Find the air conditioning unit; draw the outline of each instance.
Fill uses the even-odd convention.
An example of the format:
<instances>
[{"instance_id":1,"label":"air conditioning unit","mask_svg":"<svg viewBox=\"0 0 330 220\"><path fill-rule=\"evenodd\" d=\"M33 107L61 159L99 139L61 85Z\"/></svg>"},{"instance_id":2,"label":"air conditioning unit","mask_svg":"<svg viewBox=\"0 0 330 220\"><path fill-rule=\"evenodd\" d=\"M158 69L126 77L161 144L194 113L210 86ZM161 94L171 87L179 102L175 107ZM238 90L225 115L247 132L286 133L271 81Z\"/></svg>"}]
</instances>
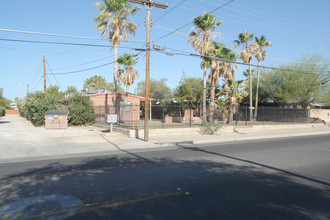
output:
<instances>
[{"instance_id":1,"label":"air conditioning unit","mask_svg":"<svg viewBox=\"0 0 330 220\"><path fill-rule=\"evenodd\" d=\"M98 93L98 89L94 87L89 87L86 89L88 94L97 94Z\"/></svg>"}]
</instances>

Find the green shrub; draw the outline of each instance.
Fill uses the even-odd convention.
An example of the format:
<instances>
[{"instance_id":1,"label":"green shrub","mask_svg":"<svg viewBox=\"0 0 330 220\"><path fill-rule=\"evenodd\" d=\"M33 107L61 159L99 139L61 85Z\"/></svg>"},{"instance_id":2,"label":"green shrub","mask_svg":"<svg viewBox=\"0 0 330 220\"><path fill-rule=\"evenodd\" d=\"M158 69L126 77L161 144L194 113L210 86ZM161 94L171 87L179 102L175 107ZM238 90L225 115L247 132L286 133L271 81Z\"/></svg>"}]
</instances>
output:
<instances>
[{"instance_id":1,"label":"green shrub","mask_svg":"<svg viewBox=\"0 0 330 220\"><path fill-rule=\"evenodd\" d=\"M94 124L95 122L95 116L94 112L93 105L89 97L84 97L80 95L76 95L68 99L69 106L68 104L69 116L69 125L87 125Z\"/></svg>"},{"instance_id":2,"label":"green shrub","mask_svg":"<svg viewBox=\"0 0 330 220\"><path fill-rule=\"evenodd\" d=\"M0 117L5 116L5 108L4 107L0 107Z\"/></svg>"},{"instance_id":3,"label":"green shrub","mask_svg":"<svg viewBox=\"0 0 330 220\"><path fill-rule=\"evenodd\" d=\"M204 123L206 124L202 125L201 129L201 133L211 135L217 134L216 133L222 126L220 124L216 124L207 122L208 123Z\"/></svg>"},{"instance_id":4,"label":"green shrub","mask_svg":"<svg viewBox=\"0 0 330 220\"><path fill-rule=\"evenodd\" d=\"M36 126L44 126L44 116L47 110L59 110L59 107L56 106L57 101L54 95L50 93L36 92L37 93L30 94L18 105L19 111L21 116L32 122ZM84 97L78 94L65 101L61 108L68 109L69 111L69 125L87 125L95 123L95 117L92 103L88 97Z\"/></svg>"},{"instance_id":5,"label":"green shrub","mask_svg":"<svg viewBox=\"0 0 330 220\"><path fill-rule=\"evenodd\" d=\"M33 94L29 94L25 100L18 106L20 111L20 115L30 121L36 126L40 126L44 125L44 116L47 110L55 110L56 106L54 97L48 94L41 92L37 92Z\"/></svg>"}]
</instances>

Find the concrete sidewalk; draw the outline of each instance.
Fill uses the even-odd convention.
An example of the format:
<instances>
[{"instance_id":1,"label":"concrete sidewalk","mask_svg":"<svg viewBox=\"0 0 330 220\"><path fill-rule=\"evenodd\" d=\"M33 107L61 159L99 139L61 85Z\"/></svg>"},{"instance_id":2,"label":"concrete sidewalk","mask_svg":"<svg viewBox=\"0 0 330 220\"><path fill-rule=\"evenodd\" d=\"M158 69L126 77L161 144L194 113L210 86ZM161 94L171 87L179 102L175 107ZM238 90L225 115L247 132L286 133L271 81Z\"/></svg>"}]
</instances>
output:
<instances>
[{"instance_id":1,"label":"concrete sidewalk","mask_svg":"<svg viewBox=\"0 0 330 220\"><path fill-rule=\"evenodd\" d=\"M97 155L105 152L109 153L117 151L124 151L138 149L145 149L174 146L181 144L187 145L206 144L235 141L262 140L266 139L325 134L330 134L330 128L321 124L309 125L261 126L236 128L230 127L225 128L217 135L203 135L198 130L188 130L191 132L171 133L164 129L157 134L150 137L148 143L140 139L132 138L120 133L109 133L103 128L93 126L87 127L72 127L62 130L49 130L42 127L36 128L28 120L16 115L8 115L0 119L0 162L26 160L32 160L37 158L60 157L69 157L80 154L91 155Z\"/></svg>"}]
</instances>

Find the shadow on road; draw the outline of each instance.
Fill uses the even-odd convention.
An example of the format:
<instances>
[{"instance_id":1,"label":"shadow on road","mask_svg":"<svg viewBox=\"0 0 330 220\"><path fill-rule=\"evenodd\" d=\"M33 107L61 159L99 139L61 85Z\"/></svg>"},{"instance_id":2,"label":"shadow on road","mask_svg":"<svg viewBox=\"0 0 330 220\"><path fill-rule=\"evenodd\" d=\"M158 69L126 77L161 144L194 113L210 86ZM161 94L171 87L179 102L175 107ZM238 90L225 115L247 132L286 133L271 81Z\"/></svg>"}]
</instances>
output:
<instances>
[{"instance_id":1,"label":"shadow on road","mask_svg":"<svg viewBox=\"0 0 330 220\"><path fill-rule=\"evenodd\" d=\"M179 148L191 151L196 151L208 154L210 154L226 158L230 159L247 163L254 165L255 165L269 169L288 175L310 181L320 184L330 187L330 183L320 180L306 176L292 172L281 169L264 164L263 164L249 160L244 159L231 156L217 153L216 152L208 151L204 149L196 147L188 147L180 145L177 145Z\"/></svg>"},{"instance_id":2,"label":"shadow on road","mask_svg":"<svg viewBox=\"0 0 330 220\"><path fill-rule=\"evenodd\" d=\"M55 162L39 168L32 168L22 172L13 174L0 179L0 207L9 203L28 197L44 195L69 195L81 199L86 207L66 219L186 219L330 219L329 207L330 199L328 184L323 187L315 187L297 182L282 173L294 175L285 171L277 170L281 173L267 173L253 166L240 166L224 163L219 163L203 160L182 161L165 158L146 158L142 155L133 154L128 152L128 154L90 158L71 165ZM194 148L189 150L199 151L238 160L273 169L276 169L260 164ZM183 192L179 194L173 193L179 190ZM173 195L171 196L157 196L159 195Z\"/></svg>"}]
</instances>

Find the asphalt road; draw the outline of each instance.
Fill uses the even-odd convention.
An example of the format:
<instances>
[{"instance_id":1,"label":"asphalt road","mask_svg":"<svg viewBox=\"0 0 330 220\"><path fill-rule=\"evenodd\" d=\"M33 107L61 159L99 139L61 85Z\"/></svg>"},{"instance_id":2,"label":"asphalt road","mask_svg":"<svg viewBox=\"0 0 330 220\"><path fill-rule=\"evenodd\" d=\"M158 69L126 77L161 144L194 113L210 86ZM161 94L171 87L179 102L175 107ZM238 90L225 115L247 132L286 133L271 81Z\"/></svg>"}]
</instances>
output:
<instances>
[{"instance_id":1,"label":"asphalt road","mask_svg":"<svg viewBox=\"0 0 330 220\"><path fill-rule=\"evenodd\" d=\"M119 219L300 219L330 219L330 135L315 136L259 141L237 142L195 146L181 146L144 150L114 152L96 157L78 157L62 159L32 161L0 164L0 219Z\"/></svg>"}]
</instances>

